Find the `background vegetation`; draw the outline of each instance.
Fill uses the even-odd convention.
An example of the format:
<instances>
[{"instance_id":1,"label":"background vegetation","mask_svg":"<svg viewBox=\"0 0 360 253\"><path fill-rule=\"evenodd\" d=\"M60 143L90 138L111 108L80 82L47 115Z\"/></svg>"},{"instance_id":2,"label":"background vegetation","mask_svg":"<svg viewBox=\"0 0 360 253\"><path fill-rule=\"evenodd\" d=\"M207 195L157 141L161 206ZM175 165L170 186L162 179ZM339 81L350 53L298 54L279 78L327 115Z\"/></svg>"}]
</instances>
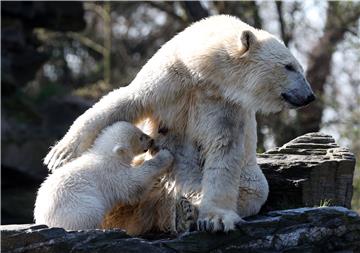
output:
<instances>
[{"instance_id":1,"label":"background vegetation","mask_svg":"<svg viewBox=\"0 0 360 253\"><path fill-rule=\"evenodd\" d=\"M61 137L74 119L103 95L112 89L129 84L148 59L168 40L193 22L210 15L221 14L231 14L256 27L264 29L279 36L305 67L307 77L318 98L314 104L297 111L284 111L275 116L258 116L259 125L258 132L259 136L258 151L281 145L301 134L320 130L334 136L340 144L349 148L360 158L360 2L330 2L309 0L284 2L264 1L230 2L226 1L176 2L94 2L72 3L18 3L2 2L2 168L3 202L10 203L2 208L3 222L31 222L29 214L35 189L47 173L41 162L50 144ZM353 208L360 211L360 168L357 164L354 186ZM26 203L30 207L21 214L12 212ZM27 189L25 176L34 181ZM18 186L23 179L23 191Z\"/></svg>"}]
</instances>

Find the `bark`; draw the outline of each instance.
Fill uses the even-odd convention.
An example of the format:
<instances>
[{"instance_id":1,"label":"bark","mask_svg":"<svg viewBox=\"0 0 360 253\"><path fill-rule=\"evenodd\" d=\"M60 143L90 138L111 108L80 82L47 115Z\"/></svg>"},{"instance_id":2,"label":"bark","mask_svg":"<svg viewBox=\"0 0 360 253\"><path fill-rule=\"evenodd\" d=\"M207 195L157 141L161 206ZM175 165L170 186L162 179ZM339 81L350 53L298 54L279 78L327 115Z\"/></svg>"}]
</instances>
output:
<instances>
[{"instance_id":1,"label":"bark","mask_svg":"<svg viewBox=\"0 0 360 253\"><path fill-rule=\"evenodd\" d=\"M193 22L195 22L209 16L209 14L207 10L203 7L199 1L185 1L181 3L187 13L188 21Z\"/></svg>"},{"instance_id":2,"label":"bark","mask_svg":"<svg viewBox=\"0 0 360 253\"><path fill-rule=\"evenodd\" d=\"M283 40L285 45L288 46L290 39L287 33L286 26L283 15L283 11L282 8L283 2L279 1L276 1L275 4L276 4L276 8L278 13L278 17L280 26L281 36Z\"/></svg>"},{"instance_id":3,"label":"bark","mask_svg":"<svg viewBox=\"0 0 360 253\"><path fill-rule=\"evenodd\" d=\"M237 16L243 21L257 28L261 29L262 25L262 20L259 14L259 9L257 5L256 1L218 1L214 2L214 4L220 15L221 14L228 14L232 15Z\"/></svg>"},{"instance_id":4,"label":"bark","mask_svg":"<svg viewBox=\"0 0 360 253\"><path fill-rule=\"evenodd\" d=\"M104 54L103 56L104 80L106 84L111 84L111 58L112 38L112 30L111 9L111 3L109 2L104 2L103 10L104 14L103 16L104 28Z\"/></svg>"}]
</instances>

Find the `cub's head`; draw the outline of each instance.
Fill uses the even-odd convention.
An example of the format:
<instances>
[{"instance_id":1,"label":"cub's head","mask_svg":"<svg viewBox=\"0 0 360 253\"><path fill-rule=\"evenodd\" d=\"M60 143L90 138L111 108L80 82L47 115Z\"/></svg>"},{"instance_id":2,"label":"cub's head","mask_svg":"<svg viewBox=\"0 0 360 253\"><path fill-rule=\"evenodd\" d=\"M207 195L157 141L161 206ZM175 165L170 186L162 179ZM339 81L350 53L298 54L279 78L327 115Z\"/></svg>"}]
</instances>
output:
<instances>
[{"instance_id":1,"label":"cub's head","mask_svg":"<svg viewBox=\"0 0 360 253\"><path fill-rule=\"evenodd\" d=\"M305 106L315 99L314 94L309 84L305 78L303 68L291 53L284 43L266 31L256 29L244 23L235 17L225 16L218 16L200 22L213 22L212 27L214 35L207 40L208 45L201 53L202 64L196 63L200 70L200 76L208 78L203 82L207 84L212 83L225 98L257 111L268 112L275 112L285 108L295 108Z\"/></svg>"},{"instance_id":2,"label":"cub's head","mask_svg":"<svg viewBox=\"0 0 360 253\"><path fill-rule=\"evenodd\" d=\"M103 131L95 142L94 146L98 151L115 154L121 156L121 157L132 158L135 156L145 152L153 145L153 139L144 133L138 128L132 124L127 122L118 122L104 129Z\"/></svg>"}]
</instances>

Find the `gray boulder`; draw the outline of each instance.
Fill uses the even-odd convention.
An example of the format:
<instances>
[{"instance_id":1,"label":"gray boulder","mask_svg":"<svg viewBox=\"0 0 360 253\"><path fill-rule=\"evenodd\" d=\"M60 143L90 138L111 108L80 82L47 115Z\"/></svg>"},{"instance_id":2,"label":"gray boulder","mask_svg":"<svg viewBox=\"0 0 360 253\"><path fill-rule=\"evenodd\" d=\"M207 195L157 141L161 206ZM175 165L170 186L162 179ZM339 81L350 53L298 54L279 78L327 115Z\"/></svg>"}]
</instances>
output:
<instances>
[{"instance_id":1,"label":"gray boulder","mask_svg":"<svg viewBox=\"0 0 360 253\"><path fill-rule=\"evenodd\" d=\"M325 205L335 205L350 208L353 189L352 183L355 166L355 157L349 150L338 146L335 141L331 136L320 133L310 133L299 137L282 146L258 155L258 163L262 169L269 183L270 189L270 193L267 201L263 207L263 211L279 210L284 209L302 207L311 207Z\"/></svg>"}]
</instances>

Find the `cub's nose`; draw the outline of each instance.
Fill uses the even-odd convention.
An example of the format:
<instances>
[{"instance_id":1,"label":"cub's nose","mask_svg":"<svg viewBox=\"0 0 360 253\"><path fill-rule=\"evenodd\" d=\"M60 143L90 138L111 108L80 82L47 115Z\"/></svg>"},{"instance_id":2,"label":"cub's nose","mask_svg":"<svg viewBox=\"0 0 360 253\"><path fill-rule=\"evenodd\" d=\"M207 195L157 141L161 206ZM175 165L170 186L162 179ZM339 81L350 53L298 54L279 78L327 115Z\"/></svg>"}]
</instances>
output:
<instances>
[{"instance_id":1,"label":"cub's nose","mask_svg":"<svg viewBox=\"0 0 360 253\"><path fill-rule=\"evenodd\" d=\"M154 145L154 139L150 139L149 144L149 148L153 147Z\"/></svg>"}]
</instances>

